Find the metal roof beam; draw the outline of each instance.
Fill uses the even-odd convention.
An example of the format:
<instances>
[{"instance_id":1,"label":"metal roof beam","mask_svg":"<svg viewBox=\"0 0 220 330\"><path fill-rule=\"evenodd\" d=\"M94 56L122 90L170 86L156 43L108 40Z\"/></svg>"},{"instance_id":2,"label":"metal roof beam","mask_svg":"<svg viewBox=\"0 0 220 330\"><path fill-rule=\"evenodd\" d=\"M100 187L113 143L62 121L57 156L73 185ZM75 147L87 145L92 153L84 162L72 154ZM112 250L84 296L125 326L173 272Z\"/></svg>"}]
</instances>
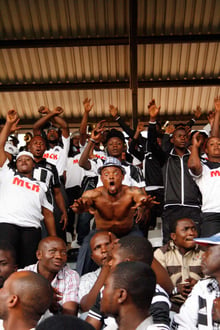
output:
<instances>
[{"instance_id":1,"label":"metal roof beam","mask_svg":"<svg viewBox=\"0 0 220 330\"><path fill-rule=\"evenodd\" d=\"M129 4L130 26L129 40L130 60L130 86L132 93L132 127L136 129L138 118L138 111L137 106L138 106L137 102L138 94L138 88L137 67L137 0L130 0Z\"/></svg>"},{"instance_id":2,"label":"metal roof beam","mask_svg":"<svg viewBox=\"0 0 220 330\"><path fill-rule=\"evenodd\" d=\"M8 92L31 91L40 91L73 90L80 90L103 89L129 89L130 87L129 81L106 81L101 82L89 82L57 83L33 83L31 84L27 83L5 84L0 84L0 92ZM170 80L138 80L138 88L161 88L165 87L169 88L174 87L187 87L210 86L220 86L220 78L210 78L200 79L192 79Z\"/></svg>"},{"instance_id":3,"label":"metal roof beam","mask_svg":"<svg viewBox=\"0 0 220 330\"><path fill-rule=\"evenodd\" d=\"M62 47L71 47L94 46L121 45L129 45L129 36L123 36L119 37L117 36L115 37L105 37L71 38L61 38L39 39L26 39L4 40L0 40L0 49L35 48ZM198 34L176 35L147 36L137 36L137 44L157 44L180 43L202 43L207 42L207 43L220 41L220 33L214 34Z\"/></svg>"}]
</instances>

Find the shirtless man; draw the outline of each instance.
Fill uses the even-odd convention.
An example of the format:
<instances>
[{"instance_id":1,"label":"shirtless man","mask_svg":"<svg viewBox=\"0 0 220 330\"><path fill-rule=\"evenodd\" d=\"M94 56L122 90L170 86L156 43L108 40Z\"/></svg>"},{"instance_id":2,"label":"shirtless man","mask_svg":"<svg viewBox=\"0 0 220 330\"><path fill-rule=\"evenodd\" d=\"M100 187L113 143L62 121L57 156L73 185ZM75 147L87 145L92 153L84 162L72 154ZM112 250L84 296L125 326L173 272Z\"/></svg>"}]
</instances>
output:
<instances>
[{"instance_id":1,"label":"shirtless man","mask_svg":"<svg viewBox=\"0 0 220 330\"><path fill-rule=\"evenodd\" d=\"M134 214L137 208L149 208L156 204L160 204L154 200L154 197L147 195L141 189L134 187L129 187L122 184L125 172L119 160L113 157L108 157L105 162L104 165L99 168L98 172L104 185L95 189L86 191L77 201L76 199L72 207L73 211L79 213L87 211L94 215L97 230L103 230L110 231L119 237L126 235L134 230L133 220L134 218Z\"/></svg>"}]
</instances>

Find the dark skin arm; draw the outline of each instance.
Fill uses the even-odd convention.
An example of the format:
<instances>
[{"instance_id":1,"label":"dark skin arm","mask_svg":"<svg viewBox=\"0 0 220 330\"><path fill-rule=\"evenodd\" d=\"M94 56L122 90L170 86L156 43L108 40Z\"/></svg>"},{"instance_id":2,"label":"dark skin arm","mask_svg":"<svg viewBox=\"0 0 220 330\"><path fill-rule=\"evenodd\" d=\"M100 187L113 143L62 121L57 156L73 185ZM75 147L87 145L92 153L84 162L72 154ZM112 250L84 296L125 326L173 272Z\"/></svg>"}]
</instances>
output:
<instances>
[{"instance_id":1,"label":"dark skin arm","mask_svg":"<svg viewBox=\"0 0 220 330\"><path fill-rule=\"evenodd\" d=\"M188 160L188 167L192 172L195 175L200 175L202 171L201 160L200 162L199 152L202 142L201 135L200 137L199 132L196 132L193 137L192 141L192 145L191 152L190 156Z\"/></svg>"},{"instance_id":2,"label":"dark skin arm","mask_svg":"<svg viewBox=\"0 0 220 330\"><path fill-rule=\"evenodd\" d=\"M69 315L75 315L76 317L78 310L78 305L77 303L72 301L67 301L69 302L65 302L62 306L62 314ZM61 308L59 303L58 303L62 298L62 293L61 293L55 288L53 288L54 293L53 297L53 301L49 309L52 313L56 314L60 309Z\"/></svg>"},{"instance_id":3,"label":"dark skin arm","mask_svg":"<svg viewBox=\"0 0 220 330\"><path fill-rule=\"evenodd\" d=\"M211 131L211 136L215 137L219 137L219 132L220 116L220 96L214 99L215 109L215 113L214 117L213 124Z\"/></svg>"},{"instance_id":4,"label":"dark skin arm","mask_svg":"<svg viewBox=\"0 0 220 330\"><path fill-rule=\"evenodd\" d=\"M79 160L79 166L85 169L85 170L89 170L91 169L91 165L89 160L90 156L91 153L94 147L94 141L93 143L90 139L81 155L80 159ZM91 133L91 139L98 143L101 141L101 135L104 130L104 128L103 126L105 122L105 120L103 120L98 123L96 127Z\"/></svg>"},{"instance_id":5,"label":"dark skin arm","mask_svg":"<svg viewBox=\"0 0 220 330\"><path fill-rule=\"evenodd\" d=\"M106 264L102 266L101 272L100 273L97 279L89 293L87 295L83 296L80 302L81 309L83 312L87 311L94 305L98 294L103 286L108 275L110 271L110 268L107 261Z\"/></svg>"},{"instance_id":6,"label":"dark skin arm","mask_svg":"<svg viewBox=\"0 0 220 330\"><path fill-rule=\"evenodd\" d=\"M172 292L172 291L174 287L172 281L171 281L167 271L166 270L158 261L154 258L151 266L154 271L156 275L157 282L170 296Z\"/></svg>"},{"instance_id":7,"label":"dark skin arm","mask_svg":"<svg viewBox=\"0 0 220 330\"><path fill-rule=\"evenodd\" d=\"M57 205L61 211L62 213L60 223L63 223L63 231L66 228L68 220L67 211L66 212L65 202L63 196L59 187L55 187L53 188L54 196L55 200Z\"/></svg>"},{"instance_id":8,"label":"dark skin arm","mask_svg":"<svg viewBox=\"0 0 220 330\"><path fill-rule=\"evenodd\" d=\"M7 141L8 137L13 130L18 129L17 125L19 121L19 119L16 111L14 110L9 110L6 117L6 122L2 129L0 133L0 167L2 167L8 157L8 155L5 151L4 149L6 141Z\"/></svg>"},{"instance_id":9,"label":"dark skin arm","mask_svg":"<svg viewBox=\"0 0 220 330\"><path fill-rule=\"evenodd\" d=\"M88 122L89 113L92 109L94 104L91 104L91 99L86 98L83 102L84 108L84 112L80 126L80 144L84 146L85 145L87 136L86 131L87 126Z\"/></svg>"},{"instance_id":10,"label":"dark skin arm","mask_svg":"<svg viewBox=\"0 0 220 330\"><path fill-rule=\"evenodd\" d=\"M44 207L42 207L42 211L44 218L45 225L48 232L48 235L51 236L56 236L55 220L54 219L53 213L48 209Z\"/></svg>"}]
</instances>

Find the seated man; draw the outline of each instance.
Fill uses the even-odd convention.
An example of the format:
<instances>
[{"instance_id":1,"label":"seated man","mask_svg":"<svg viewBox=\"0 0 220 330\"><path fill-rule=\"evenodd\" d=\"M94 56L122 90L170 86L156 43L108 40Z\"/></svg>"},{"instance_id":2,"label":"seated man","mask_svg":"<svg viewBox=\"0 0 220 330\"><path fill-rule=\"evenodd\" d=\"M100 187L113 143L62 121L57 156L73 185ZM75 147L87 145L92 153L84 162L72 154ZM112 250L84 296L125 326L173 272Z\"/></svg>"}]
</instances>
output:
<instances>
[{"instance_id":1,"label":"seated man","mask_svg":"<svg viewBox=\"0 0 220 330\"><path fill-rule=\"evenodd\" d=\"M50 237L50 236L41 240L39 244L38 249L36 253L38 261L37 263L29 266L25 267L25 270L30 270L38 273L45 277L51 284L56 294L56 301L53 302L53 305L50 310L54 313L61 312L64 314L76 315L78 307L78 298L79 276L75 271L70 269L66 264L67 260L67 248L65 242L61 238L57 237Z\"/></svg>"},{"instance_id":2,"label":"seated man","mask_svg":"<svg viewBox=\"0 0 220 330\"><path fill-rule=\"evenodd\" d=\"M72 330L76 329L81 330L94 330L94 329L90 324L83 320L76 317L77 316L63 315L55 315L48 318L41 322L37 325L36 330L48 330L50 329L55 330L59 330L63 329L68 330Z\"/></svg>"},{"instance_id":3,"label":"seated man","mask_svg":"<svg viewBox=\"0 0 220 330\"><path fill-rule=\"evenodd\" d=\"M48 281L42 276L30 271L23 271L12 273L5 282L3 287L0 291L0 318L3 319L3 325L5 330L13 330L17 329L28 330L34 328L41 317L52 303L53 291Z\"/></svg>"},{"instance_id":4,"label":"seated man","mask_svg":"<svg viewBox=\"0 0 220 330\"><path fill-rule=\"evenodd\" d=\"M119 329L123 330L130 329L142 329L146 330L155 329L152 325L153 321L151 316L149 316L149 310L155 290L156 282L156 278L154 273L150 266L140 262L123 262L117 265L115 269L111 272L106 281L101 302L101 311L106 314L115 317L119 327L114 329ZM106 329L113 329L107 326Z\"/></svg>"},{"instance_id":5,"label":"seated man","mask_svg":"<svg viewBox=\"0 0 220 330\"><path fill-rule=\"evenodd\" d=\"M215 309L219 307L220 267L220 233L219 233L209 237L194 239L197 243L208 246L208 248L203 255L201 266L203 272L208 278L199 280L195 285L191 293L182 306L179 313L174 315L174 319L172 325L172 329L191 330L202 329L200 330L220 329L218 314Z\"/></svg>"},{"instance_id":6,"label":"seated man","mask_svg":"<svg viewBox=\"0 0 220 330\"><path fill-rule=\"evenodd\" d=\"M201 268L201 263L203 252L193 239L197 237L197 232L195 224L191 219L184 218L175 221L171 227L171 235L170 233L171 240L165 245L155 251L154 256L162 265L167 271L173 283L174 287L171 297L172 305L171 310L177 312L191 291L196 282L203 276Z\"/></svg>"},{"instance_id":7,"label":"seated man","mask_svg":"<svg viewBox=\"0 0 220 330\"><path fill-rule=\"evenodd\" d=\"M108 262L110 258L109 254L111 254L112 246L113 246L112 242L115 237L112 233L105 231L99 231L90 239L91 256L92 260L100 267L97 270L83 275L80 280L79 291L79 295L80 307L83 312L87 311L95 304L96 298L100 291L109 273L109 267Z\"/></svg>"},{"instance_id":8,"label":"seated man","mask_svg":"<svg viewBox=\"0 0 220 330\"><path fill-rule=\"evenodd\" d=\"M112 252L112 258L108 263L112 270L117 266L116 265L124 261L139 261L144 263L148 265L152 264L152 268L155 272L156 276L160 273L160 267L158 270L157 264L153 258L153 251L151 243L147 239L143 237L135 237L125 236L118 241L114 246ZM150 314L152 315L154 323L157 325L157 329L169 329L170 320L169 319L169 310L170 304L168 296L166 292L157 284L152 302L150 308ZM100 324L105 323L107 324L109 321L100 311L100 295L99 295L94 306L90 310L86 320L96 328L94 329L100 329ZM169 283L169 277L164 276L164 279Z\"/></svg>"},{"instance_id":9,"label":"seated man","mask_svg":"<svg viewBox=\"0 0 220 330\"><path fill-rule=\"evenodd\" d=\"M1 240L0 243L0 288L2 288L5 281L12 273L17 271L16 258L16 253L12 245L6 241Z\"/></svg>"}]
</instances>

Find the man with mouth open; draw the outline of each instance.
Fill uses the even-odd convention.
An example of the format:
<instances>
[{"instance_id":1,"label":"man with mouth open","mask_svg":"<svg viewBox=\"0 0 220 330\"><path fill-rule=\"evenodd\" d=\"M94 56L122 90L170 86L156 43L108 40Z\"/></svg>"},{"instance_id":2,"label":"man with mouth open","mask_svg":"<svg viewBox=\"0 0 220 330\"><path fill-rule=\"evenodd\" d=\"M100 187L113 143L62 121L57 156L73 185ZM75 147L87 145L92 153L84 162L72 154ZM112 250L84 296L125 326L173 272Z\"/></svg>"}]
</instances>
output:
<instances>
[{"instance_id":1,"label":"man with mouth open","mask_svg":"<svg viewBox=\"0 0 220 330\"><path fill-rule=\"evenodd\" d=\"M158 203L151 196L146 194L141 188L127 186L122 184L125 174L125 170L119 159L112 157L108 157L105 161L103 165L99 167L98 172L101 176L101 180L104 185L94 189L86 191L82 196L73 203L72 208L75 213L89 212L94 215L96 230L102 230L111 232L118 237L121 237L127 235L143 236L142 232L134 225L134 215L137 209L149 208ZM97 267L90 258L91 252L89 248L89 242L95 231L91 231L90 234L85 237L83 244L80 248L77 263L77 272L81 275L93 270L97 269Z\"/></svg>"},{"instance_id":2,"label":"man with mouth open","mask_svg":"<svg viewBox=\"0 0 220 330\"><path fill-rule=\"evenodd\" d=\"M134 224L134 217L135 211L139 208L147 208L151 207L155 204L158 204L153 197L144 193L143 190L136 187L129 187L121 184L125 174L125 170L118 159L113 157L108 157L105 162L104 165L99 168L98 172L101 176L102 186L95 189L86 191L77 201L76 199L72 207L73 211L79 213L87 211L94 215L96 227L97 230L106 230L112 232L118 237L124 236L128 234L132 231L136 231Z\"/></svg>"}]
</instances>

